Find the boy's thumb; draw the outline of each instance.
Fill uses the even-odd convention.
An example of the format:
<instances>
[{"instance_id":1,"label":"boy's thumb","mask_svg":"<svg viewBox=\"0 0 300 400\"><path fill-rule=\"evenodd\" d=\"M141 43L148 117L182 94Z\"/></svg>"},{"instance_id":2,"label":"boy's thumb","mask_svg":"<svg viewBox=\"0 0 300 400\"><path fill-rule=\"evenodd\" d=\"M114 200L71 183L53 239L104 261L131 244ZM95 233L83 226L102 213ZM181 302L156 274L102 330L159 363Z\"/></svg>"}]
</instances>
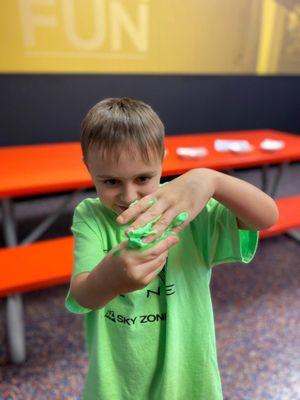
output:
<instances>
[{"instance_id":1,"label":"boy's thumb","mask_svg":"<svg viewBox=\"0 0 300 400\"><path fill-rule=\"evenodd\" d=\"M111 249L110 254L113 256L118 256L122 251L128 247L128 241L126 240L120 243L116 246Z\"/></svg>"}]
</instances>

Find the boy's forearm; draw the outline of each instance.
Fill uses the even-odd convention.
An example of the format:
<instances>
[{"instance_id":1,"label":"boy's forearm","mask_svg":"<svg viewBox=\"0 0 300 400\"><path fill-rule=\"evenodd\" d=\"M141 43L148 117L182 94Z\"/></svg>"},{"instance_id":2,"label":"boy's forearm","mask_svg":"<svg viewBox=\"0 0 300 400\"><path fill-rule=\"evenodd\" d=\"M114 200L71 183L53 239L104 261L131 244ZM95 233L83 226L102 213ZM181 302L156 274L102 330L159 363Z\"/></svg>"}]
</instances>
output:
<instances>
[{"instance_id":1,"label":"boy's forearm","mask_svg":"<svg viewBox=\"0 0 300 400\"><path fill-rule=\"evenodd\" d=\"M207 176L208 176L212 179L214 190L213 197L232 211L238 219L240 229L264 230L276 223L278 216L278 212L276 204L272 198L251 184L234 177L215 171L206 169Z\"/></svg>"},{"instance_id":2,"label":"boy's forearm","mask_svg":"<svg viewBox=\"0 0 300 400\"><path fill-rule=\"evenodd\" d=\"M110 283L110 275L108 270L108 266L104 259L86 276L74 290L72 294L78 303L84 307L95 310L99 309L103 307L110 301L118 295L115 289L113 284Z\"/></svg>"}]
</instances>

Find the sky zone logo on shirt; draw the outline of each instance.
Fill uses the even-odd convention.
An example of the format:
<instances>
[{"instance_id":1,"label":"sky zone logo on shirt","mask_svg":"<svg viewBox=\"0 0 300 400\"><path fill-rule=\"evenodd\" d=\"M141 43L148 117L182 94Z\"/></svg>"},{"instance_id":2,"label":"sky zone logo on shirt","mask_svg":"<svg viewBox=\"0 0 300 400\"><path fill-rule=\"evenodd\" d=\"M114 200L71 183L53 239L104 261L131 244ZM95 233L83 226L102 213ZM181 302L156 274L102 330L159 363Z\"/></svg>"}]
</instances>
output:
<instances>
[{"instance_id":1,"label":"sky zone logo on shirt","mask_svg":"<svg viewBox=\"0 0 300 400\"><path fill-rule=\"evenodd\" d=\"M115 323L120 323L124 325L128 325L131 326L136 324L137 323L141 323L141 324L157 322L164 321L167 319L167 313L156 314L152 314L136 316L132 318L127 317L119 314L117 316L113 310L108 310L104 316Z\"/></svg>"}]
</instances>

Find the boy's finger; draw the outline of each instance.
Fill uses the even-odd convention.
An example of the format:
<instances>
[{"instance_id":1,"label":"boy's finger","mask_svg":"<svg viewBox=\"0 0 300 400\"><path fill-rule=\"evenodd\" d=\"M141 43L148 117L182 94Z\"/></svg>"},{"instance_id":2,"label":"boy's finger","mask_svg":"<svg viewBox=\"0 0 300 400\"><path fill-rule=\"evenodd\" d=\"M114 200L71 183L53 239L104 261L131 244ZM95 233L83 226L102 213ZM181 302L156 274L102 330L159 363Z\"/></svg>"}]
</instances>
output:
<instances>
[{"instance_id":1,"label":"boy's finger","mask_svg":"<svg viewBox=\"0 0 300 400\"><path fill-rule=\"evenodd\" d=\"M153 194L152 194L142 198L142 199L136 202L137 203L131 206L125 211L118 216L116 220L119 224L125 224L133 220L139 215L145 211L154 204L157 200Z\"/></svg>"},{"instance_id":2,"label":"boy's finger","mask_svg":"<svg viewBox=\"0 0 300 400\"><path fill-rule=\"evenodd\" d=\"M152 247L150 249L146 250L143 252L145 257L148 258L155 258L159 256L164 252L168 250L172 246L179 242L179 238L176 233L171 232L169 236L156 244Z\"/></svg>"},{"instance_id":3,"label":"boy's finger","mask_svg":"<svg viewBox=\"0 0 300 400\"><path fill-rule=\"evenodd\" d=\"M163 234L166 229L171 225L174 218L180 213L171 208L164 212L160 219L153 225L152 230L156 230L158 232L155 234L150 236L143 239L144 244L145 243L150 243L152 242Z\"/></svg>"},{"instance_id":4,"label":"boy's finger","mask_svg":"<svg viewBox=\"0 0 300 400\"><path fill-rule=\"evenodd\" d=\"M138 216L134 222L126 229L126 232L143 227L149 223L149 222L153 221L159 217L165 212L168 207L168 205L162 200L160 200Z\"/></svg>"},{"instance_id":5,"label":"boy's finger","mask_svg":"<svg viewBox=\"0 0 300 400\"><path fill-rule=\"evenodd\" d=\"M182 229L188 225L190 221L184 221L182 224L176 227L173 227L172 230L175 234L178 234Z\"/></svg>"},{"instance_id":6,"label":"boy's finger","mask_svg":"<svg viewBox=\"0 0 300 400\"><path fill-rule=\"evenodd\" d=\"M157 266L162 264L161 269L162 269L166 261L168 255L168 251L164 251L160 256L155 259L149 261L141 265L142 272L147 275L153 272L156 273L156 272L159 267Z\"/></svg>"},{"instance_id":7,"label":"boy's finger","mask_svg":"<svg viewBox=\"0 0 300 400\"><path fill-rule=\"evenodd\" d=\"M152 271L148 274L146 278L150 282L161 272L165 265L166 264L162 264L161 266L153 271Z\"/></svg>"},{"instance_id":8,"label":"boy's finger","mask_svg":"<svg viewBox=\"0 0 300 400\"><path fill-rule=\"evenodd\" d=\"M117 256L124 250L128 248L128 241L126 240L122 242L117 245L118 246L113 247L109 253L109 254L113 256Z\"/></svg>"}]
</instances>

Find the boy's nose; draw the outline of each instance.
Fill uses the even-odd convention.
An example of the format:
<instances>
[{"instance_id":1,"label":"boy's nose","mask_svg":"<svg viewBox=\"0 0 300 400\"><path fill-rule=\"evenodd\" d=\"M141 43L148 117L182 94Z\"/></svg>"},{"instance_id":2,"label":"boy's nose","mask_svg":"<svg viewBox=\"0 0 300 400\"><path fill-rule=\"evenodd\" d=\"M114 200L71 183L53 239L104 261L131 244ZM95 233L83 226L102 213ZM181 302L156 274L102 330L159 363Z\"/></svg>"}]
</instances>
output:
<instances>
[{"instance_id":1,"label":"boy's nose","mask_svg":"<svg viewBox=\"0 0 300 400\"><path fill-rule=\"evenodd\" d=\"M121 195L121 200L123 204L123 205L128 207L130 204L136 200L137 200L137 194L136 190L132 187L126 187L128 188L124 188Z\"/></svg>"}]
</instances>

